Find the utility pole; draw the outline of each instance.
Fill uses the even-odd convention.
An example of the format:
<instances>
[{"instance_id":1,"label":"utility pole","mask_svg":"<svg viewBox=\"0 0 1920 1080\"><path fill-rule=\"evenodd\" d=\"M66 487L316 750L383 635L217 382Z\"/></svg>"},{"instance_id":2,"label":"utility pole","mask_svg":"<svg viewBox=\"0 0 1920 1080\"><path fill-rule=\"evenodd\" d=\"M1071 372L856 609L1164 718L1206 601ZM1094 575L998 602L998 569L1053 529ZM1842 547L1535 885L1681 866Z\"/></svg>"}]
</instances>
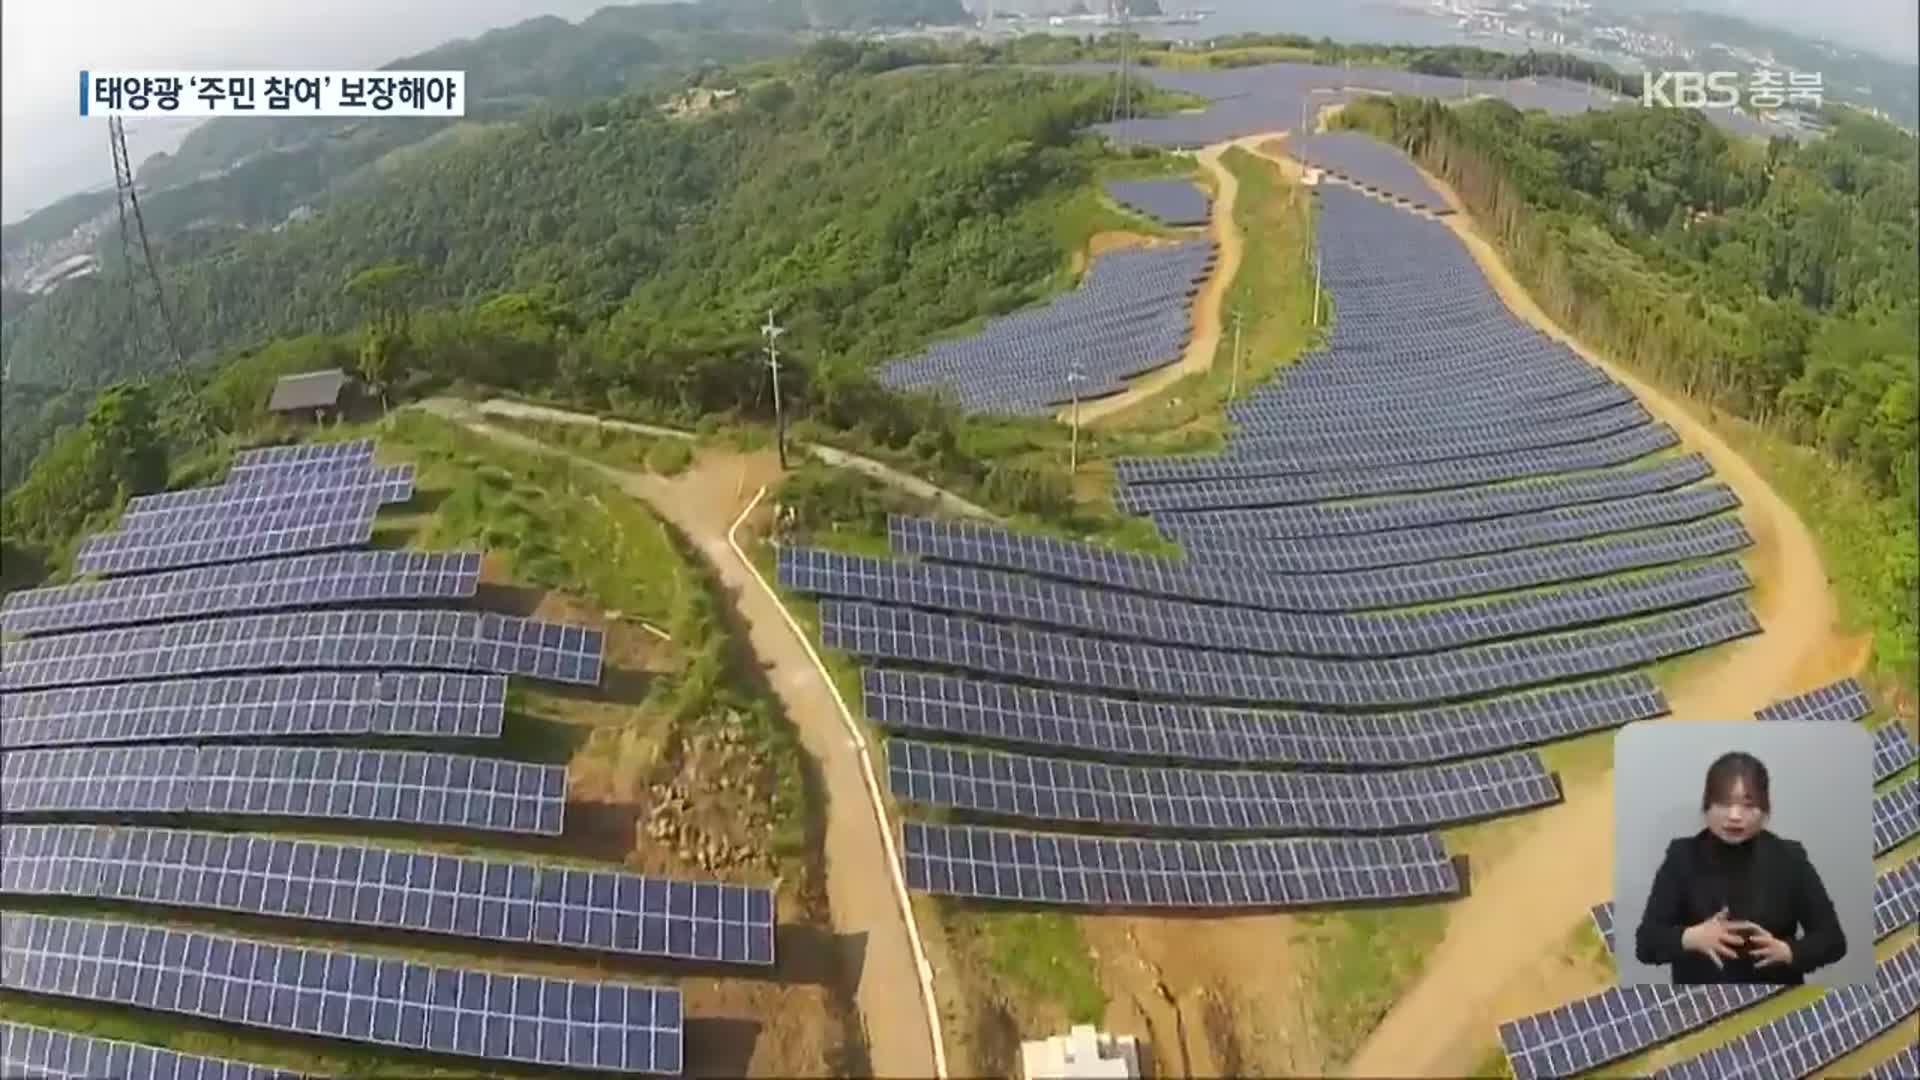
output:
<instances>
[{"instance_id":1,"label":"utility pole","mask_svg":"<svg viewBox=\"0 0 1920 1080\"><path fill-rule=\"evenodd\" d=\"M1079 425L1079 383L1087 377L1078 367L1068 370L1067 381L1071 389L1072 398L1071 411L1070 465L1070 476L1077 474L1077 449Z\"/></svg>"},{"instance_id":2,"label":"utility pole","mask_svg":"<svg viewBox=\"0 0 1920 1080\"><path fill-rule=\"evenodd\" d=\"M1232 312L1232 317L1234 325L1234 338L1233 357L1230 382L1229 400L1237 399L1237 388L1241 363L1241 349L1243 313L1237 305Z\"/></svg>"},{"instance_id":3,"label":"utility pole","mask_svg":"<svg viewBox=\"0 0 1920 1080\"><path fill-rule=\"evenodd\" d=\"M780 391L778 339L786 331L776 323L774 312L770 308L766 323L760 328L766 343L765 349L769 364L773 399L776 415L776 445L780 467L784 471L788 466L785 438L784 416Z\"/></svg>"}]
</instances>

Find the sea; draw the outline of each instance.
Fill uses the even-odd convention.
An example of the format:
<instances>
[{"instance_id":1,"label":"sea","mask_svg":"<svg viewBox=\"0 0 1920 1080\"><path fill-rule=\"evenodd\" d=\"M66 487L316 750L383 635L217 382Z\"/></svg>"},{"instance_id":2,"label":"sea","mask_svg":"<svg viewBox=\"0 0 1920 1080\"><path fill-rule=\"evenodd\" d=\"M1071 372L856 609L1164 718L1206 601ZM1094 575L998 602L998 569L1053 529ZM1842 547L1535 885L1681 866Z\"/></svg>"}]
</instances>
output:
<instances>
[{"instance_id":1,"label":"sea","mask_svg":"<svg viewBox=\"0 0 1920 1080\"><path fill-rule=\"evenodd\" d=\"M1428 46L1472 45L1499 50L1513 46L1496 37L1470 35L1458 29L1452 20L1381 0L1159 0L1165 13L1208 10L1212 13L1196 25L1145 24L1137 28L1145 38L1184 41L1246 33L1293 33L1345 43L1407 44ZM1070 32L1099 33L1099 28L1082 27ZM1019 0L1007 0L1007 7L1020 7ZM979 0L970 6L981 7Z\"/></svg>"}]
</instances>

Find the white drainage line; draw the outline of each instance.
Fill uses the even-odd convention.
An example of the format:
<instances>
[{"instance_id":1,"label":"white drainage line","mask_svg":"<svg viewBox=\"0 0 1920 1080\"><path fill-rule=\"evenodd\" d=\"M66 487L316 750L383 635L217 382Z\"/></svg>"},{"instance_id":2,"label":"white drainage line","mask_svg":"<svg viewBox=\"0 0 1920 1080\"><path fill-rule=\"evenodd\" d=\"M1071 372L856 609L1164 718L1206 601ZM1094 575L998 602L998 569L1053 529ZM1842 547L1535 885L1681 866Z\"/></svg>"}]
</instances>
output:
<instances>
[{"instance_id":1,"label":"white drainage line","mask_svg":"<svg viewBox=\"0 0 1920 1080\"><path fill-rule=\"evenodd\" d=\"M941 1024L932 982L932 972L925 953L905 883L891 827L867 750L868 744L834 680L808 636L737 541L737 530L763 499L767 490L763 485L730 527L726 538L730 547L773 603L802 646L833 697L846 730L858 754L869 797L885 850L895 897L906 928L920 984L920 989L931 1038L936 1080L947 1080L948 1075Z\"/></svg>"}]
</instances>

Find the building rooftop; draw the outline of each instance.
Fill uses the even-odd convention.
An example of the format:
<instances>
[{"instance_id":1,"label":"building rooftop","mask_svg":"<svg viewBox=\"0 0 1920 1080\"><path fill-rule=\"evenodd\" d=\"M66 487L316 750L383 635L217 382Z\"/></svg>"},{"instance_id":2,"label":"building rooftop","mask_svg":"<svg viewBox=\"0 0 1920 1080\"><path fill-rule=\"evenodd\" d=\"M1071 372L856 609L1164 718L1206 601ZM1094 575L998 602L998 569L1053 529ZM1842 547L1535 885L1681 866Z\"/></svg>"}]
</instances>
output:
<instances>
[{"instance_id":1,"label":"building rooftop","mask_svg":"<svg viewBox=\"0 0 1920 1080\"><path fill-rule=\"evenodd\" d=\"M1115 1036L1098 1031L1090 1025L1075 1025L1067 1035L1026 1042L1022 1045L1023 1072L1026 1080L1136 1080L1140 1075L1137 1044L1133 1036Z\"/></svg>"},{"instance_id":2,"label":"building rooftop","mask_svg":"<svg viewBox=\"0 0 1920 1080\"><path fill-rule=\"evenodd\" d=\"M275 412L335 407L348 380L347 375L338 368L286 376L277 381L268 404L269 411Z\"/></svg>"}]
</instances>

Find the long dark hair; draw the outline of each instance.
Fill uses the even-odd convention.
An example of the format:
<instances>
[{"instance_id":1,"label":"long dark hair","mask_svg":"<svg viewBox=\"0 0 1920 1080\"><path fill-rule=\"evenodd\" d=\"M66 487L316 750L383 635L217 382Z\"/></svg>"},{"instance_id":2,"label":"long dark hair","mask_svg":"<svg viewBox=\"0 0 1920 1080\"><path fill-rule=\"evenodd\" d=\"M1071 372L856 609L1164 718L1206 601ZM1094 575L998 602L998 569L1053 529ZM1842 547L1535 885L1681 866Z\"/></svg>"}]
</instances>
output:
<instances>
[{"instance_id":1,"label":"long dark hair","mask_svg":"<svg viewBox=\"0 0 1920 1080\"><path fill-rule=\"evenodd\" d=\"M1756 756L1740 751L1732 751L1722 755L1713 762L1706 773L1700 809L1705 812L1711 805L1727 803L1737 781L1743 785L1750 801L1763 812L1770 812L1770 787L1767 767Z\"/></svg>"}]
</instances>

